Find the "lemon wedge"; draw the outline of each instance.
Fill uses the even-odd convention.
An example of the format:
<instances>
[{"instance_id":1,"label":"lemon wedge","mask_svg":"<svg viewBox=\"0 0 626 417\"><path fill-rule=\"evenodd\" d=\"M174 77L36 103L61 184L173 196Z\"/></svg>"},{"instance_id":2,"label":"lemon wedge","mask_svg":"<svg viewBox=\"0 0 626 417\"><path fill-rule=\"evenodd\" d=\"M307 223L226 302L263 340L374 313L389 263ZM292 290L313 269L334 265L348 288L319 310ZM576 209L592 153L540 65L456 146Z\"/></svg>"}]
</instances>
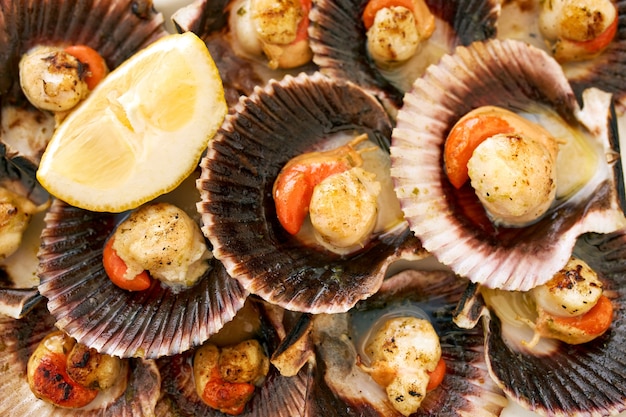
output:
<instances>
[{"instance_id":1,"label":"lemon wedge","mask_svg":"<svg viewBox=\"0 0 626 417\"><path fill-rule=\"evenodd\" d=\"M223 121L227 111L222 82L217 68L204 42L193 33L167 35L138 52L109 74L78 107L57 128L42 157L37 173L38 180L54 196L74 206L93 211L119 212L134 208L177 187L197 166L201 155Z\"/></svg>"}]
</instances>

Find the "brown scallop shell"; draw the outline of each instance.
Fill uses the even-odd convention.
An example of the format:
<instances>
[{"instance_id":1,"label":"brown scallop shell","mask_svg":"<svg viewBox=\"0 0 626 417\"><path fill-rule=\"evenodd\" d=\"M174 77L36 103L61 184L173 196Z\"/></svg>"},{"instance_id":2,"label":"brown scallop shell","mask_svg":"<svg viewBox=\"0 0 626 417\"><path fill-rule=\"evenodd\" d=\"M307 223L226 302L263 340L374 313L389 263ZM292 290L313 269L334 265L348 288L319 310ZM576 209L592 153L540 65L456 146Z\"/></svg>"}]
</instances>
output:
<instances>
[{"instance_id":1,"label":"brown scallop shell","mask_svg":"<svg viewBox=\"0 0 626 417\"><path fill-rule=\"evenodd\" d=\"M405 309L410 309L408 303L418 306L427 314L440 338L441 348L447 371L441 385L427 394L420 408L411 416L429 416L433 415L462 416L467 415L498 416L508 401L497 384L490 380L485 361L483 329L480 325L470 330L461 330L452 322L453 312L467 284L467 280L459 278L449 271L429 271L405 270L386 280L379 292L366 300L360 302L348 313L313 318L315 323L314 338L320 362L324 362L324 379L329 386L351 411L350 415L385 416L401 416L392 407L383 389L371 380L369 376L356 365L356 350L354 337L348 335L352 320L361 312L370 312L387 308L392 305L403 305Z\"/></svg>"},{"instance_id":2,"label":"brown scallop shell","mask_svg":"<svg viewBox=\"0 0 626 417\"><path fill-rule=\"evenodd\" d=\"M416 81L412 91L407 94L392 136L392 171L396 192L410 227L428 251L459 274L488 287L510 290L527 290L548 280L563 266L569 257L577 236L590 231L605 233L624 226L624 183L616 126L609 95L598 90L588 90L581 109L558 63L541 50L519 41L488 40L457 48L454 53L443 57L438 65L431 66L425 75ZM492 105L520 111L532 111L540 105L553 110L572 126L590 134L598 150L599 168L593 178L577 195L558 202L538 221L525 227L516 228L498 227L484 220L484 211L470 185L456 191L447 180L443 166L443 149L447 134L458 119L472 109L485 105Z\"/></svg>"},{"instance_id":3,"label":"brown scallop shell","mask_svg":"<svg viewBox=\"0 0 626 417\"><path fill-rule=\"evenodd\" d=\"M14 154L8 153L5 145L0 142L0 188L13 192L31 201L35 206L39 207L40 212L33 215L27 228L23 235L21 244L17 251L7 257L0 259L0 313L16 318L22 317L42 299L37 289L38 281L36 273L38 263L36 252L39 245L39 236L43 223L43 213L50 201L50 197L47 191L40 186L35 177L36 167L27 159Z\"/></svg>"},{"instance_id":4,"label":"brown scallop shell","mask_svg":"<svg viewBox=\"0 0 626 417\"><path fill-rule=\"evenodd\" d=\"M366 44L366 33L361 16L369 0L321 0L315 2L310 15L312 24L309 31L315 63L320 67L320 71L331 77L353 81L378 97L387 107L396 111L402 104L403 90L388 80L368 56ZM492 0L426 0L426 4L439 21L435 30L443 33L443 37L447 38L450 50L458 45L467 45L475 41L480 41L494 37L496 33L496 24L501 4Z\"/></svg>"},{"instance_id":5,"label":"brown scallop shell","mask_svg":"<svg viewBox=\"0 0 626 417\"><path fill-rule=\"evenodd\" d=\"M604 416L613 415L626 411L626 376L624 370L626 359L626 269L623 264L626 257L626 232L621 230L610 234L586 234L580 237L574 249L574 254L585 261L596 271L603 282L604 292L612 301L614 308L613 323L607 332L593 341L579 345L568 345L557 341L558 348L549 355L535 356L527 352L520 352L508 346L501 336L501 322L494 316L488 323L486 350L491 374L509 396L525 408L545 416Z\"/></svg>"},{"instance_id":6,"label":"brown scallop shell","mask_svg":"<svg viewBox=\"0 0 626 417\"><path fill-rule=\"evenodd\" d=\"M50 333L57 330L54 325L55 320L48 312L44 303L40 304L21 320L0 316L0 344L3 348L0 357L0 389L3 394L0 398L0 415L7 416L67 417L95 417L110 415L134 417L153 416L155 407L160 394L161 379L155 362L151 360L129 359L130 363L129 383L124 394L114 401L101 408L91 410L69 409L60 408L36 398L30 389L26 377L26 371L28 359L42 339Z\"/></svg>"},{"instance_id":7,"label":"brown scallop shell","mask_svg":"<svg viewBox=\"0 0 626 417\"><path fill-rule=\"evenodd\" d=\"M404 256L414 256L423 252L419 243L404 224L376 238L361 251L345 258L305 246L285 231L277 220L272 193L273 183L284 164L295 156L313 150L328 137L338 132L368 133L371 140L386 148L391 130L391 123L383 108L373 97L352 83L332 80L318 73L311 76L303 73L296 77L287 76L280 81L272 81L262 89L258 87L252 95L242 98L209 145L207 155L201 162L202 174L198 184L202 201L197 205L204 224L203 231L214 247L214 254L224 265L231 276L239 281L246 290L286 309L310 313L346 311L358 301L376 292L390 263Z\"/></svg>"},{"instance_id":8,"label":"brown scallop shell","mask_svg":"<svg viewBox=\"0 0 626 417\"><path fill-rule=\"evenodd\" d=\"M105 60L110 70L115 68L139 49L167 34L164 25L163 16L155 10L150 0L119 0L105 1L89 0L85 1L73 0L41 0L27 1L1 0L0 5L0 104L4 110L7 105L15 106L26 111L19 119L13 121L11 127L6 127L6 131L0 133L0 140L6 143L7 137L11 137L10 147L28 157L37 164L55 126L49 114L38 110L28 103L23 94L19 82L19 62L23 54L36 45L52 45L85 44L97 50ZM11 135L10 129L20 133ZM42 135L35 135L41 129Z\"/></svg>"},{"instance_id":9,"label":"brown scallop shell","mask_svg":"<svg viewBox=\"0 0 626 417\"><path fill-rule=\"evenodd\" d=\"M314 403L323 398L310 396L314 389L312 385L313 371L313 363L306 364L295 376L282 376L276 368L270 365L270 370L263 384L258 388L240 416L245 417L289 417L301 415L309 402ZM163 377L164 408L169 408L170 413L183 417L203 416L208 417L222 417L227 415L206 405L197 394L193 376L193 364L194 350L190 350L181 354L166 358L162 358L157 361ZM275 308L260 301L251 299L251 305L257 310L260 317L262 327L259 342L267 351L270 356L280 341L280 334L285 333L281 323L273 323L267 315L265 308Z\"/></svg>"},{"instance_id":10,"label":"brown scallop shell","mask_svg":"<svg viewBox=\"0 0 626 417\"><path fill-rule=\"evenodd\" d=\"M623 101L626 97L626 20L622 18L626 13L626 1L622 0L614 1L618 11L618 25L616 37L603 53L592 61L587 67L587 71L579 71L576 65L564 65L564 70L575 92L580 95L586 88L595 87L613 94L617 100Z\"/></svg>"},{"instance_id":11,"label":"brown scallop shell","mask_svg":"<svg viewBox=\"0 0 626 417\"><path fill-rule=\"evenodd\" d=\"M46 226L42 233L42 243L38 256L40 260L39 274L41 281L39 288L42 295L46 297L49 311L57 320L56 325L78 341L101 352L121 357L137 357L152 358L179 353L201 344L231 319L243 305L248 295L235 280L231 279L219 262L213 261L212 266L194 286L181 291L174 291L156 281L148 290L136 292L126 291L114 285L106 274L102 262L102 253L105 242L121 219L120 215L86 211L56 200L46 215Z\"/></svg>"},{"instance_id":12,"label":"brown scallop shell","mask_svg":"<svg viewBox=\"0 0 626 417\"><path fill-rule=\"evenodd\" d=\"M290 70L270 70L264 60L257 61L238 56L234 51L230 43L229 26L228 19L231 12L230 6L231 0L196 0L175 12L171 18L178 32L192 31L205 41L221 75L224 87L226 100L229 106L235 105L241 95L248 95L252 93L255 86L264 85L271 79L280 79L287 74L295 75L300 72L313 72L318 68L312 63Z\"/></svg>"}]
</instances>

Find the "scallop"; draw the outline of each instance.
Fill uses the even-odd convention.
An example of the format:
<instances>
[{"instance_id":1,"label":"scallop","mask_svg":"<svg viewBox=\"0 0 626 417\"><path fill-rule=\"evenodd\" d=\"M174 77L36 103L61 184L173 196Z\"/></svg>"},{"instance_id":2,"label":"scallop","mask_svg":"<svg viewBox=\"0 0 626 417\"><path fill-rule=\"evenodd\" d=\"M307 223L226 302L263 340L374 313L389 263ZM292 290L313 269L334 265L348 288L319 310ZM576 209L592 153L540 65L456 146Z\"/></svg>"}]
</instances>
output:
<instances>
[{"instance_id":1,"label":"scallop","mask_svg":"<svg viewBox=\"0 0 626 417\"><path fill-rule=\"evenodd\" d=\"M230 106L235 105L241 95L248 95L252 93L255 86L263 85L271 79L280 79L287 74L295 75L302 71L311 72L316 71L316 66L311 62L286 69L275 69L269 68L267 59L261 51L258 55L246 52L241 52L241 47L233 34L234 19L247 13L238 10L244 10L245 1L237 0L195 0L188 5L180 9L173 14L172 19L178 32L192 31L205 41L210 52L214 59L222 77L227 102ZM251 23L243 21L239 24L248 31L253 31Z\"/></svg>"},{"instance_id":2,"label":"scallop","mask_svg":"<svg viewBox=\"0 0 626 417\"><path fill-rule=\"evenodd\" d=\"M585 90L580 106L558 63L543 51L519 41L488 40L465 47L458 47L453 54L444 56L438 65L431 66L424 76L416 81L411 92L407 94L392 135L391 158L395 189L410 227L426 249L459 274L490 288L525 291L548 281L569 259L577 236L587 232L608 233L625 226L622 165L611 95L595 88ZM533 222L510 227L491 221L470 185L453 188L446 175L443 158L446 137L457 120L473 109L486 105L497 106L511 110L548 130L560 143L557 158L556 197L546 212Z\"/></svg>"},{"instance_id":3,"label":"scallop","mask_svg":"<svg viewBox=\"0 0 626 417\"><path fill-rule=\"evenodd\" d=\"M271 366L267 375L243 410L240 416L264 416L289 417L302 414L308 403L315 404L319 401L325 401L323 396L311 396L313 372L311 364L305 364L295 375L283 376L275 367ZM163 377L163 399L160 407L170 412L164 415L197 416L222 416L227 415L213 409L204 403L197 393L193 377L193 364L195 349L171 357L161 358L157 361ZM251 298L245 308L249 310L244 315L236 317L234 326L228 325L216 336L220 339L209 339L217 346L230 346L234 340L238 340L241 329L249 328L245 337L257 340L269 356L275 351L285 334L285 323L281 320L277 321L271 317L276 307ZM251 323L252 316L258 323Z\"/></svg>"},{"instance_id":4,"label":"scallop","mask_svg":"<svg viewBox=\"0 0 626 417\"><path fill-rule=\"evenodd\" d=\"M0 200L2 232L0 242L0 267L3 277L0 287L0 313L16 318L22 317L42 299L37 289L39 282L36 274L38 263L36 253L40 243L39 235L43 226L43 216L50 203L50 196L38 183L35 178L36 167L26 158L7 152L6 146L0 143Z\"/></svg>"},{"instance_id":5,"label":"scallop","mask_svg":"<svg viewBox=\"0 0 626 417\"><path fill-rule=\"evenodd\" d=\"M441 356L446 364L447 371L440 385L426 394L417 412L410 415L474 415L497 416L507 404L507 399L494 381L490 379L486 366L483 345L483 331L480 325L470 330L462 331L452 322L453 312L468 282L448 271L422 271L410 269L396 274L386 280L379 292L366 300L360 302L348 313L313 316L313 338L318 356L318 369L324 369L323 378L333 392L342 400L354 415L401 416L399 412L394 409L385 392L357 363L366 361L366 354L362 347L367 341L367 332L384 321L396 317L417 317L431 322L440 340Z\"/></svg>"},{"instance_id":6,"label":"scallop","mask_svg":"<svg viewBox=\"0 0 626 417\"><path fill-rule=\"evenodd\" d=\"M4 1L0 11L0 18L3 34L0 38L0 48L3 52L0 58L0 95L2 99L0 139L9 148L37 164L54 129L55 121L51 113L36 109L27 101L21 89L19 79L19 63L22 56L34 47L42 45L60 47L75 44L87 45L98 51L105 60L109 69L113 69L142 47L167 34L162 15L153 9L151 1L117 0L110 2L89 1L85 2L60 0L48 1Z\"/></svg>"},{"instance_id":7,"label":"scallop","mask_svg":"<svg viewBox=\"0 0 626 417\"><path fill-rule=\"evenodd\" d=\"M626 43L626 22L622 19L618 19L617 31L613 39L606 49L598 55L586 60L578 62L567 62L562 64L563 70L576 94L580 95L585 90L591 87L599 88L614 95L615 99L623 104L626 97L625 81L623 76L625 63L623 50ZM502 7L502 12L498 24L498 39L515 39L527 42L552 54L538 27L539 20L538 18L541 2L524 2L518 1L508 3ZM617 10L618 16L622 16L626 11L626 1L620 0L612 2Z\"/></svg>"},{"instance_id":8,"label":"scallop","mask_svg":"<svg viewBox=\"0 0 626 417\"><path fill-rule=\"evenodd\" d=\"M214 262L194 286L180 290L155 282L148 290L135 292L126 291L114 285L105 272L102 261L102 254L105 242L125 214L99 213L79 209L56 199L45 216L45 226L41 238L39 276L41 280L39 291L47 300L47 305L59 328L80 342L103 353L116 356L152 358L179 353L201 344L235 316L246 300L248 292L229 276L219 262ZM196 222L200 217L195 210L195 202L200 199L194 184L197 176L191 175L180 187L157 200L174 203L187 212Z\"/></svg>"},{"instance_id":9,"label":"scallop","mask_svg":"<svg viewBox=\"0 0 626 417\"><path fill-rule=\"evenodd\" d=\"M198 185L201 195L198 210L202 216L204 233L212 244L214 256L223 263L228 273L247 290L269 302L289 310L313 313L346 311L358 301L376 292L390 263L402 258L417 258L426 256L418 240L410 233L398 207L398 218L386 225L358 250L343 254L338 254L289 234L278 221L272 191L274 182L284 165L292 158L307 152L330 149L361 134L366 134L371 142L383 150L388 146L391 124L384 110L374 97L352 83L332 80L319 73L308 75L303 73L296 77L286 76L280 81L272 81L249 96L241 99L210 144L206 155L201 162L202 174ZM388 192L394 189L389 181Z\"/></svg>"},{"instance_id":10,"label":"scallop","mask_svg":"<svg viewBox=\"0 0 626 417\"><path fill-rule=\"evenodd\" d=\"M44 303L39 303L28 315L19 320L4 316L0 317L0 340L3 347L3 354L0 358L0 363L3 370L0 380L0 387L5 394L0 400L0 414L5 415L70 416L79 416L124 415L140 417L153 415L160 392L160 375L156 364L153 360L135 359L127 359L129 371L125 390L119 396L96 398L94 402L82 409L66 409L58 407L35 397L30 388L26 377L27 363L30 356L43 338L52 332L57 330L54 317L49 314Z\"/></svg>"},{"instance_id":11,"label":"scallop","mask_svg":"<svg viewBox=\"0 0 626 417\"><path fill-rule=\"evenodd\" d=\"M368 0L321 0L314 3L310 16L312 23L310 30L311 44L314 53L313 59L323 73L335 78L351 80L377 96L394 116L401 106L404 93L410 88L413 81L423 73L427 66L437 62L441 56L456 46L492 38L496 35L496 24L500 9L499 2L488 0L457 0L453 1L425 0L426 4L435 18L435 30L430 38L426 40L417 54L404 65L393 69L382 69L374 63L367 52L366 39L366 31L361 17Z\"/></svg>"},{"instance_id":12,"label":"scallop","mask_svg":"<svg viewBox=\"0 0 626 417\"><path fill-rule=\"evenodd\" d=\"M526 350L511 342L513 336L506 330L507 323L493 314L488 315L487 326L486 351L491 375L510 397L524 408L546 416L571 416L614 415L626 411L624 396L626 392L626 379L623 372L626 355L624 344L624 300L626 296L624 289L625 280L624 267L626 235L623 229L609 234L588 233L579 237L573 252L595 270L603 284L604 292L614 306L613 320L611 326L604 334L589 342L576 345L569 345L562 342L542 340L532 351Z\"/></svg>"}]
</instances>

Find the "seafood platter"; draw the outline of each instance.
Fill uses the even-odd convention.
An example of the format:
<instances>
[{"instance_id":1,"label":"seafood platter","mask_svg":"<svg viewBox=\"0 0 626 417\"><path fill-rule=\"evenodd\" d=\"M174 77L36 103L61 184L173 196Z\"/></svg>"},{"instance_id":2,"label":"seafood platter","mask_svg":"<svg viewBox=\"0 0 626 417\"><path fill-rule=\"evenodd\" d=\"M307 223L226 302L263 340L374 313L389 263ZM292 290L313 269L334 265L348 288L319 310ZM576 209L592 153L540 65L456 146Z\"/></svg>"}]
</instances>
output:
<instances>
[{"instance_id":1,"label":"seafood platter","mask_svg":"<svg viewBox=\"0 0 626 417\"><path fill-rule=\"evenodd\" d=\"M161 0L0 0L0 415L177 417L458 416L626 416L626 191L622 137L626 137L626 0Z\"/></svg>"}]
</instances>

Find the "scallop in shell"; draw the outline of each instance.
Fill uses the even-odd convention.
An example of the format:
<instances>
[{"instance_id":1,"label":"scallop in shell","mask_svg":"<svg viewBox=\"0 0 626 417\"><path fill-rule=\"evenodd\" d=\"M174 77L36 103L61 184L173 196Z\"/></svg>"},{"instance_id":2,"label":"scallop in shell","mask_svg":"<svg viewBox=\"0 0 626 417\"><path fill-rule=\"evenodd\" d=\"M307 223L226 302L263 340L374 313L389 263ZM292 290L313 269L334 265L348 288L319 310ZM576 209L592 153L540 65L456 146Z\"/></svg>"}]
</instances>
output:
<instances>
[{"instance_id":1,"label":"scallop in shell","mask_svg":"<svg viewBox=\"0 0 626 417\"><path fill-rule=\"evenodd\" d=\"M573 89L577 94L581 94L586 88L596 87L613 94L617 100L622 102L626 97L626 82L624 78L626 62L623 51L626 44L626 20L618 18L617 31L612 41L602 53L588 60L576 62L567 62L562 64L565 75L569 79ZM529 43L550 53L550 49L546 44L538 26L538 18L541 2L514 1L503 5L501 14L498 24L498 38L505 39L518 39ZM623 16L626 12L626 1L620 0L613 2L617 10L618 16Z\"/></svg>"},{"instance_id":2,"label":"scallop in shell","mask_svg":"<svg viewBox=\"0 0 626 417\"><path fill-rule=\"evenodd\" d=\"M626 355L624 344L625 297L624 284L626 278L624 267L626 235L623 229L614 233L602 234L589 233L581 236L574 247L574 254L592 267L598 274L603 284L604 294L611 299L614 308L612 325L604 334L585 344L570 345L560 342L555 342L543 347L546 351L539 354L517 348L508 342L503 332L505 324L496 315L489 315L486 349L491 374L509 396L523 407L545 416L570 416L615 415L626 410L624 399L626 391L626 379L623 372ZM520 384L521 379L526 383Z\"/></svg>"},{"instance_id":3,"label":"scallop in shell","mask_svg":"<svg viewBox=\"0 0 626 417\"><path fill-rule=\"evenodd\" d=\"M442 55L458 45L467 45L474 41L480 41L494 37L496 33L496 24L500 8L499 3L491 0L457 0L453 1L427 0L426 4L435 16L435 31L419 52L400 70L381 70L368 55L366 43L366 31L361 17L368 0L322 0L315 3L311 13L311 20L313 24L310 29L311 44L314 54L314 61L323 73L335 78L351 80L379 97L393 114L401 106L404 92L409 89L414 79L421 75L427 66L436 62Z\"/></svg>"},{"instance_id":4,"label":"scallop in shell","mask_svg":"<svg viewBox=\"0 0 626 417\"><path fill-rule=\"evenodd\" d=\"M407 94L392 136L392 175L398 197L411 228L427 250L459 274L488 287L523 291L546 282L569 260L577 236L590 231L601 233L611 232L625 225L622 164L610 95L594 88L585 91L581 108L558 63L542 51L523 42L491 40L456 49L455 53L444 57L438 65L431 66L423 78L417 80L411 92ZM552 121L557 135L568 143L579 143L583 148L569 151L566 145L560 145L557 163L562 175L556 177L557 197L547 212L533 223L520 227L503 227L486 220L485 213L472 188L468 184L456 190L447 179L443 161L443 151L446 137L457 120L471 110L486 105L501 106L523 114L550 130ZM569 168L560 162L571 162Z\"/></svg>"},{"instance_id":5,"label":"scallop in shell","mask_svg":"<svg viewBox=\"0 0 626 417\"><path fill-rule=\"evenodd\" d=\"M249 54L238 52L237 43L231 26L236 18L245 12L239 10L244 2L237 0L196 0L175 12L171 18L179 32L192 31L204 40L213 57L222 77L226 99L229 106L235 104L241 95L247 95L252 93L255 86L264 84L271 79L280 79L287 74L295 75L302 71L313 72L317 67L310 62L291 69L269 69L267 60L263 55L255 56ZM242 23L246 29L252 31L251 24Z\"/></svg>"},{"instance_id":6,"label":"scallop in shell","mask_svg":"<svg viewBox=\"0 0 626 417\"><path fill-rule=\"evenodd\" d=\"M371 297L359 303L349 313L314 316L313 337L320 362L324 362L324 378L330 387L347 405L354 415L389 416L402 415L393 409L385 391L378 385L357 365L359 356L364 354L360 347L367 328L372 327L379 321L396 316L412 315L430 320L440 339L441 355L445 362L447 371L440 385L427 393L415 415L473 415L498 416L508 402L500 388L490 379L486 367L483 346L483 331L480 325L469 331L463 331L452 323L453 311L468 282L447 271L428 271L406 270L387 279L379 291Z\"/></svg>"},{"instance_id":7,"label":"scallop in shell","mask_svg":"<svg viewBox=\"0 0 626 417\"><path fill-rule=\"evenodd\" d=\"M26 377L27 361L41 340L50 333L57 330L54 325L54 319L48 312L44 303L40 303L30 313L20 320L13 319L5 316L0 317L0 339L3 349L0 361L3 371L0 380L0 387L5 394L0 399L0 414L5 415L69 416L82 416L123 415L140 417L154 415L154 410L160 394L160 376L155 361L140 359L128 359L129 371L127 385L122 395L109 398L98 404L90 404L84 409L68 409L57 407L35 397L30 388Z\"/></svg>"},{"instance_id":8,"label":"scallop in shell","mask_svg":"<svg viewBox=\"0 0 626 417\"><path fill-rule=\"evenodd\" d=\"M146 291L129 292L114 285L105 272L102 260L103 246L122 216L109 213L98 213L79 209L55 199L45 218L46 226L42 233L42 241L38 256L40 260L40 293L47 298L47 306L57 321L56 325L78 341L103 353L121 357L138 357L153 358L178 353L200 344L231 320L244 303L248 293L229 277L219 262L214 262L194 286L178 291L157 281ZM162 197L178 205L198 222L195 203L199 199L193 175L173 192ZM188 204L182 195L192 200Z\"/></svg>"},{"instance_id":9,"label":"scallop in shell","mask_svg":"<svg viewBox=\"0 0 626 417\"><path fill-rule=\"evenodd\" d=\"M315 403L323 399L319 397L311 397L312 364L306 364L295 375L283 376L275 367L271 366L262 384L257 387L253 396L246 405L240 416L256 416L289 417L302 414L308 402ZM208 406L198 395L193 376L194 357L196 353L193 349L171 357L161 358L157 361L163 377L164 403L161 407L176 415L185 416L223 416L228 415ZM285 332L283 324L270 318L272 306L251 297L245 308L250 310L241 319L245 320L246 315L255 317L258 323L253 324L248 321L243 321L232 326L228 325L223 328L224 332L217 335L220 339L208 340L218 346L229 346L233 340L238 341L237 333L241 332L243 328L251 327L253 331L245 331L249 336L259 341L268 355L275 351Z\"/></svg>"},{"instance_id":10,"label":"scallop in shell","mask_svg":"<svg viewBox=\"0 0 626 417\"><path fill-rule=\"evenodd\" d=\"M19 63L22 56L37 45L62 46L81 44L87 45L99 52L106 62L109 69L113 69L135 52L158 38L167 34L163 24L163 16L154 10L150 1L116 0L111 2L64 0L38 0L34 1L2 1L0 8L0 82L1 117L0 140L12 150L28 158L37 164L55 127L54 117L48 112L38 110L27 101L19 83Z\"/></svg>"},{"instance_id":11,"label":"scallop in shell","mask_svg":"<svg viewBox=\"0 0 626 417\"><path fill-rule=\"evenodd\" d=\"M374 98L352 83L332 80L318 73L311 76L303 73L296 77L287 76L280 81L272 81L264 88L257 88L253 94L242 99L227 118L220 131L210 143L206 157L201 161L202 175L198 183L202 201L197 205L204 224L203 231L214 247L214 256L222 262L230 275L241 283L244 288L269 302L290 310L313 313L346 311L359 300L373 294L381 284L387 267L395 260L404 257L425 256L420 244L408 230L398 209L399 220L390 229L376 235L359 251L342 255L312 246L289 234L278 221L272 191L274 182L282 168L291 158L332 144L333 140L366 133L372 142L386 148L391 130L391 123L383 108ZM387 191L393 190L390 182Z\"/></svg>"},{"instance_id":12,"label":"scallop in shell","mask_svg":"<svg viewBox=\"0 0 626 417\"><path fill-rule=\"evenodd\" d=\"M20 318L42 299L37 289L39 282L36 274L38 263L36 253L39 246L39 236L43 227L44 212L50 204L50 196L38 183L35 178L36 167L24 157L8 154L5 145L0 143L0 200L2 232L0 242L0 313L16 318Z\"/></svg>"}]
</instances>

